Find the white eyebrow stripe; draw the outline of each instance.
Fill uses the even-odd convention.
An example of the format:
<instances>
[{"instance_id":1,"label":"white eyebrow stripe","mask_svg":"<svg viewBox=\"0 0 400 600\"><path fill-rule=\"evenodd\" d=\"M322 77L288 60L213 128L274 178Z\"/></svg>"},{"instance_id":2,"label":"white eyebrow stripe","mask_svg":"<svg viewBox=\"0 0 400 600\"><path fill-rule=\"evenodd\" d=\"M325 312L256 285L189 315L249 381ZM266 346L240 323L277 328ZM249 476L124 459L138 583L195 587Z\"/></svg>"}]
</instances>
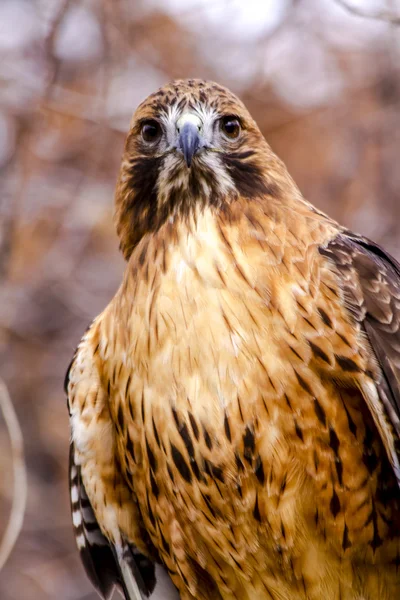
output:
<instances>
[{"instance_id":1,"label":"white eyebrow stripe","mask_svg":"<svg viewBox=\"0 0 400 600\"><path fill-rule=\"evenodd\" d=\"M175 123L177 120L179 115L179 111L176 103L172 104L174 105L168 106L166 113L163 114L162 119L163 120L167 123Z\"/></svg>"},{"instance_id":2,"label":"white eyebrow stripe","mask_svg":"<svg viewBox=\"0 0 400 600\"><path fill-rule=\"evenodd\" d=\"M197 102L194 108L197 113L203 121L204 122L207 120L214 121L218 116L218 112L213 107L207 106L199 102L198 104Z\"/></svg>"}]
</instances>

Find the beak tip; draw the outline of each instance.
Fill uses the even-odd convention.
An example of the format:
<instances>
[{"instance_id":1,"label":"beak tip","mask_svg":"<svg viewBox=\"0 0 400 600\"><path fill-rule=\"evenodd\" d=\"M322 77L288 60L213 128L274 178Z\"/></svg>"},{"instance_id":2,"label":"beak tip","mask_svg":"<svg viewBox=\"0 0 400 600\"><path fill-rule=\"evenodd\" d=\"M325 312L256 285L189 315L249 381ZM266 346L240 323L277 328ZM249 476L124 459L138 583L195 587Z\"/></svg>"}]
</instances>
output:
<instances>
[{"instance_id":1,"label":"beak tip","mask_svg":"<svg viewBox=\"0 0 400 600\"><path fill-rule=\"evenodd\" d=\"M199 133L198 129L194 124L190 123L186 123L182 128L180 132L180 147L184 157L184 159L189 170L191 167L193 158L199 148L200 142Z\"/></svg>"}]
</instances>

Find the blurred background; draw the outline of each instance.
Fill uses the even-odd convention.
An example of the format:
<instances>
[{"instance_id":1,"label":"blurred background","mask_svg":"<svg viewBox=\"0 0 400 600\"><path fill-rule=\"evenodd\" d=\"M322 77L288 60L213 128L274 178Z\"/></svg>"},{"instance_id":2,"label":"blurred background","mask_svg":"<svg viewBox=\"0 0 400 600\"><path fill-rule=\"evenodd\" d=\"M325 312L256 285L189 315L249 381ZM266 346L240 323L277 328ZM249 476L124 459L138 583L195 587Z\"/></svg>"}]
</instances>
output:
<instances>
[{"instance_id":1,"label":"blurred background","mask_svg":"<svg viewBox=\"0 0 400 600\"><path fill-rule=\"evenodd\" d=\"M23 529L15 549L0 576L0 600L94 600L96 596L81 568L70 525L67 473L69 427L62 381L74 348L88 323L109 301L119 284L124 266L113 225L113 191L125 135L133 109L145 96L171 78L194 77L211 78L229 87L244 100L274 149L284 161L307 198L341 222L383 244L394 256L400 257L400 153L400 3L391 0L85 0L0 0L0 373L12 397L23 432L28 473L28 501ZM0 415L0 536L6 526L12 498L12 473L9 436Z\"/></svg>"}]
</instances>

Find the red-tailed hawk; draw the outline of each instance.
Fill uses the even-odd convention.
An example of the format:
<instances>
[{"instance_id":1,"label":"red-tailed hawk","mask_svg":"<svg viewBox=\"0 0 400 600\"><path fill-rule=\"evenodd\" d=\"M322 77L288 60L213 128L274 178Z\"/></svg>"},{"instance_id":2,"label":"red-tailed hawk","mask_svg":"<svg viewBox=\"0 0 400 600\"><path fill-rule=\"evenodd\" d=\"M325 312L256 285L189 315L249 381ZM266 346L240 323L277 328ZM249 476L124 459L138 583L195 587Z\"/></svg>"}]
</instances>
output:
<instances>
[{"instance_id":1,"label":"red-tailed hawk","mask_svg":"<svg viewBox=\"0 0 400 600\"><path fill-rule=\"evenodd\" d=\"M214 83L191 80L173 82L147 98L138 108L131 123L116 191L116 219L121 248L127 262L123 283L111 302L89 327L77 349L66 381L72 432L71 459L71 501L78 546L89 577L105 599L116 584L129 600L145 598L272 600L390 600L400 598L399 423L400 409L400 265L378 245L345 229L305 201L280 160L273 153L246 108L230 91Z\"/></svg>"}]
</instances>

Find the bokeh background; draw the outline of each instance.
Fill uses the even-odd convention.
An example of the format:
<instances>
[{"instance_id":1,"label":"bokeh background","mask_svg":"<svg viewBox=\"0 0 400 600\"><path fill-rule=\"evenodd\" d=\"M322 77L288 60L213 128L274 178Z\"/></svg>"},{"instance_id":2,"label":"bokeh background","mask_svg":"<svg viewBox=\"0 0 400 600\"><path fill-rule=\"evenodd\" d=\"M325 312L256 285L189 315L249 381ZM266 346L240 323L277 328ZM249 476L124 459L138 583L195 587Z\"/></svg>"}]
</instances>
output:
<instances>
[{"instance_id":1,"label":"bokeh background","mask_svg":"<svg viewBox=\"0 0 400 600\"><path fill-rule=\"evenodd\" d=\"M191 77L212 78L230 87L243 98L275 151L282 157L307 198L344 224L375 239L396 256L400 257L400 112L400 5L394 0L122 0L0 0L0 373L11 394L24 435L29 491L24 527L13 554L0 575L0 600L92 600L96 598L81 568L71 529L67 488L68 420L62 385L65 370L83 330L114 294L124 269L113 225L113 190L125 135L133 108L149 93L171 78ZM12 474L8 433L0 416L0 534L5 530L11 502Z\"/></svg>"}]
</instances>

